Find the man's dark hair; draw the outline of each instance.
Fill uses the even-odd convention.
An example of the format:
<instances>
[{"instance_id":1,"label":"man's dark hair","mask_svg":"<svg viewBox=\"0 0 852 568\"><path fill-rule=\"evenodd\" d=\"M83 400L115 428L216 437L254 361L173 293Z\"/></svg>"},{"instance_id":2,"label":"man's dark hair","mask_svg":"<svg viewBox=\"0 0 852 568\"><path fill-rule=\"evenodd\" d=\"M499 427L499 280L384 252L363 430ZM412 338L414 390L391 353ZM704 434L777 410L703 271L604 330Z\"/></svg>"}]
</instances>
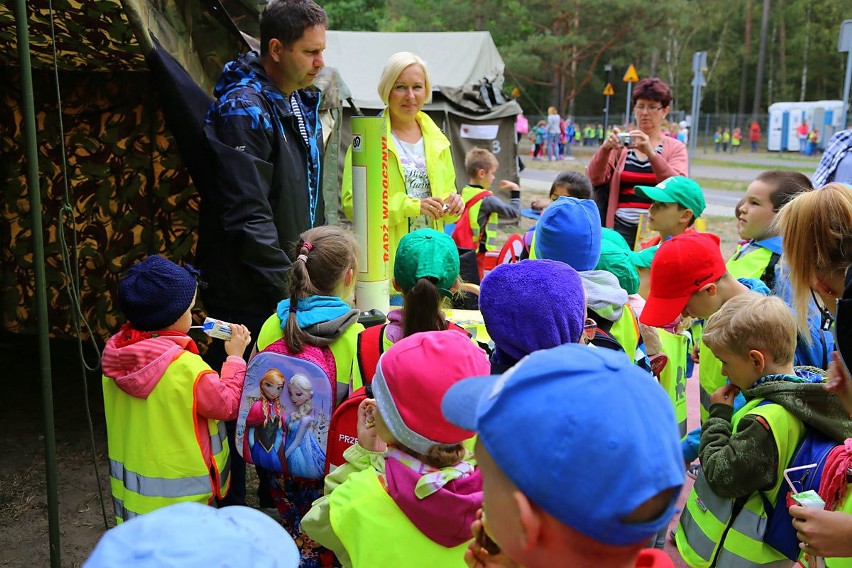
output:
<instances>
[{"instance_id":1,"label":"man's dark hair","mask_svg":"<svg viewBox=\"0 0 852 568\"><path fill-rule=\"evenodd\" d=\"M260 26L261 56L268 52L268 46L271 39L277 39L286 46L290 46L301 38L307 28L319 25L328 26L328 20L326 11L312 0L271 0L261 15Z\"/></svg>"}]
</instances>

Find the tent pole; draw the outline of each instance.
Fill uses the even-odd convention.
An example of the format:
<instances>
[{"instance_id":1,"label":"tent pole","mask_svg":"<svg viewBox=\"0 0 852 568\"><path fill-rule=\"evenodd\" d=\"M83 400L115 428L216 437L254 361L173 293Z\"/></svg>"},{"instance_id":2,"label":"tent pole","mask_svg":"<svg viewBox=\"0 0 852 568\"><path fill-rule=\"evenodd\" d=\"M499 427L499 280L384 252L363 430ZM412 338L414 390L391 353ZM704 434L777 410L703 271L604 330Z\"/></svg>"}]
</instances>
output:
<instances>
[{"instance_id":1,"label":"tent pole","mask_svg":"<svg viewBox=\"0 0 852 568\"><path fill-rule=\"evenodd\" d=\"M45 442L45 459L49 528L50 559L52 568L60 568L60 543L55 435L49 340L46 287L45 258L43 236L41 194L38 171L38 160L31 61L28 37L28 25L25 0L15 0L17 41L20 61L24 137L28 191L30 206L33 253L33 268L35 275L35 292L43 414Z\"/></svg>"}]
</instances>

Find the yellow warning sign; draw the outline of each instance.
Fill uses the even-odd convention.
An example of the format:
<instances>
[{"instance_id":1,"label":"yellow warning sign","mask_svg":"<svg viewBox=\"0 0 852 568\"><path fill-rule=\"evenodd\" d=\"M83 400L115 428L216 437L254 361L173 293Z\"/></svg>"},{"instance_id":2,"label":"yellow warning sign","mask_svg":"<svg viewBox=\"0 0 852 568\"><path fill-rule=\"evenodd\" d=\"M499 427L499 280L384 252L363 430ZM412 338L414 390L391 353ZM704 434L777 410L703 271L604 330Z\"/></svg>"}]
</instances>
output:
<instances>
[{"instance_id":1,"label":"yellow warning sign","mask_svg":"<svg viewBox=\"0 0 852 568\"><path fill-rule=\"evenodd\" d=\"M628 69L624 76L623 81L629 83L638 82L639 78L636 70L633 64L631 64Z\"/></svg>"},{"instance_id":2,"label":"yellow warning sign","mask_svg":"<svg viewBox=\"0 0 852 568\"><path fill-rule=\"evenodd\" d=\"M610 96L614 95L614 89L611 83L607 83L607 84L604 89L602 94L606 96Z\"/></svg>"}]
</instances>

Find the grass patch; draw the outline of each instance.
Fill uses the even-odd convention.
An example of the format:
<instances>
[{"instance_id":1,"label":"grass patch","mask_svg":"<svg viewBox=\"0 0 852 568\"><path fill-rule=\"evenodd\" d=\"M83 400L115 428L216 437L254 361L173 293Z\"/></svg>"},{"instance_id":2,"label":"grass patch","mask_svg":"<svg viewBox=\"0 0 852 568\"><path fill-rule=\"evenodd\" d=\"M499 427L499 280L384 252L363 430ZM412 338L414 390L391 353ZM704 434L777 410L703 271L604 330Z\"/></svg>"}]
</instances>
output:
<instances>
[{"instance_id":1,"label":"grass patch","mask_svg":"<svg viewBox=\"0 0 852 568\"><path fill-rule=\"evenodd\" d=\"M712 178L693 178L702 188L709 189L740 192L740 193L744 193L748 186L749 182L732 180L724 180Z\"/></svg>"},{"instance_id":2,"label":"grass patch","mask_svg":"<svg viewBox=\"0 0 852 568\"><path fill-rule=\"evenodd\" d=\"M818 162L813 162L811 168L811 164L804 164L795 166L791 165L770 165L758 163L731 161L723 161L714 159L702 158L693 158L690 165L698 165L725 168L743 168L759 170L773 170L794 171L809 174L814 170Z\"/></svg>"}]
</instances>

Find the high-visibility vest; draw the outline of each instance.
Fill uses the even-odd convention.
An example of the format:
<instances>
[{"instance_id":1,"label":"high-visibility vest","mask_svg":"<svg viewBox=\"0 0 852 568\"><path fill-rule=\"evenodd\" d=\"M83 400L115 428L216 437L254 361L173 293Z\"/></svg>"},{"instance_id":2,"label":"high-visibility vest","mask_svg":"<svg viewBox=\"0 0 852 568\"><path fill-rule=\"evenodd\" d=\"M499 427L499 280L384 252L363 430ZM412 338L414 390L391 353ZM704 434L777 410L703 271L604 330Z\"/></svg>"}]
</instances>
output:
<instances>
[{"instance_id":1,"label":"high-visibility vest","mask_svg":"<svg viewBox=\"0 0 852 568\"><path fill-rule=\"evenodd\" d=\"M852 558L825 558L826 568L852 568ZM841 511L847 514L852 514L852 486L847 486L846 494L843 500L836 510ZM815 568L815 566L810 566L807 562L802 563L810 568Z\"/></svg>"},{"instance_id":2,"label":"high-visibility vest","mask_svg":"<svg viewBox=\"0 0 852 568\"><path fill-rule=\"evenodd\" d=\"M486 251L494 251L498 249L497 241L498 217L497 212L492 212L488 217L485 229L485 234L484 245ZM481 228L478 221L482 200L480 200L475 203L465 212L469 217L470 226L473 234L473 242L478 243L477 252L481 251L482 243L480 242L481 236ZM469 185L464 187L461 193L462 200L466 203L484 190Z\"/></svg>"},{"instance_id":3,"label":"high-visibility vest","mask_svg":"<svg viewBox=\"0 0 852 568\"><path fill-rule=\"evenodd\" d=\"M353 364L355 360L358 334L365 329L361 323L356 322L346 329L342 335L335 340L328 346L335 360L337 382L347 384L353 376ZM281 321L277 314L273 314L264 323L258 335L256 346L258 353L284 336L281 326ZM354 389L361 388L360 380L357 385L353 385Z\"/></svg>"},{"instance_id":4,"label":"high-visibility vest","mask_svg":"<svg viewBox=\"0 0 852 568\"><path fill-rule=\"evenodd\" d=\"M628 356L634 364L637 362L637 353L640 336L638 321L632 309L629 305L624 305L622 311L621 316L612 325L610 329L610 333L622 347ZM640 359L644 358L644 353L640 353Z\"/></svg>"},{"instance_id":5,"label":"high-visibility vest","mask_svg":"<svg viewBox=\"0 0 852 568\"><path fill-rule=\"evenodd\" d=\"M702 471L696 481L681 515L676 533L677 548L687 564L695 568L707 568L711 566L743 568L761 567L788 568L791 564L789 559L763 541L767 520L762 493L757 491L749 496L739 512L734 517L736 500L719 497L710 488ZM775 483L769 492L762 492L770 503L775 503L779 491L784 483L783 473L805 433L805 427L802 421L776 403L758 406L764 399L758 398L750 401L733 416L732 430L735 434L741 418L747 414L761 415L769 424L778 450L778 469Z\"/></svg>"},{"instance_id":6,"label":"high-visibility vest","mask_svg":"<svg viewBox=\"0 0 852 568\"><path fill-rule=\"evenodd\" d=\"M210 503L214 497L223 498L229 488L230 458L224 422L212 419L205 420L206 427L196 433L197 418L194 393L195 385L202 374L212 370L197 354L183 352L171 364L147 398L137 398L122 391L111 377L102 378L107 429L111 487L117 523L180 502ZM205 461L199 440L196 436L209 437L211 448L210 464Z\"/></svg>"},{"instance_id":7,"label":"high-visibility vest","mask_svg":"<svg viewBox=\"0 0 852 568\"><path fill-rule=\"evenodd\" d=\"M726 267L730 275L736 279L743 278L752 278L759 279L763 276L775 253L768 249L763 247L758 247L744 255L738 257L741 247L738 247L737 252L726 262Z\"/></svg>"},{"instance_id":8,"label":"high-visibility vest","mask_svg":"<svg viewBox=\"0 0 852 568\"><path fill-rule=\"evenodd\" d=\"M661 352L668 356L668 361L660 375L660 384L667 392L673 404L681 438L687 435L686 371L687 361L692 343L686 334L673 334L663 329L656 329L661 343Z\"/></svg>"},{"instance_id":9,"label":"high-visibility vest","mask_svg":"<svg viewBox=\"0 0 852 568\"><path fill-rule=\"evenodd\" d=\"M699 348L699 387L700 409L700 417L702 425L709 416L710 398L712 394L719 388L727 384L727 379L722 373L722 362L717 358L706 344L702 342Z\"/></svg>"},{"instance_id":10,"label":"high-visibility vest","mask_svg":"<svg viewBox=\"0 0 852 568\"><path fill-rule=\"evenodd\" d=\"M374 469L368 468L349 475L346 480L331 493L328 500L331 527L349 554L352 567L380 567L403 566L407 568L465 567L464 553L467 548L467 542L450 549L436 543L423 534L406 516L382 486ZM455 523L458 519L446 519Z\"/></svg>"}]
</instances>

